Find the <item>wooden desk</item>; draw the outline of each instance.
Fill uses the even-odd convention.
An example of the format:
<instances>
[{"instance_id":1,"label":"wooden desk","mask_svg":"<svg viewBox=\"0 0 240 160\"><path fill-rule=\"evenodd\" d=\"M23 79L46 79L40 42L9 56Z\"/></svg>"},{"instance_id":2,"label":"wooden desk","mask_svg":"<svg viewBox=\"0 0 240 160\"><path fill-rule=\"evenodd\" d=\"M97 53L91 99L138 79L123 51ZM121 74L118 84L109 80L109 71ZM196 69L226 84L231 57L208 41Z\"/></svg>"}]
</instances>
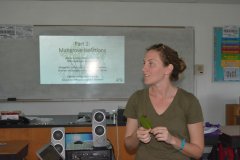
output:
<instances>
[{"instance_id":1,"label":"wooden desk","mask_svg":"<svg viewBox=\"0 0 240 160\"><path fill-rule=\"evenodd\" d=\"M22 160L27 156L28 150L28 142L26 141L21 141L14 140L10 141L0 141L0 159L3 160Z\"/></svg>"},{"instance_id":2,"label":"wooden desk","mask_svg":"<svg viewBox=\"0 0 240 160\"><path fill-rule=\"evenodd\" d=\"M36 155L36 151L42 147L44 145L50 142L51 140L51 126L46 126L44 127L35 127L23 128L25 127L19 128L0 128L0 141L11 140L15 140L17 139L29 141L28 154L26 158L28 160L38 160L38 159ZM107 126L107 136L113 145L116 159L121 160L134 160L135 155L133 154L129 154L126 150L124 146L124 144L125 126ZM65 127L65 132L68 133L89 132L93 131L92 130L91 126L85 127L72 127L68 126L70 127Z\"/></svg>"},{"instance_id":3,"label":"wooden desk","mask_svg":"<svg viewBox=\"0 0 240 160\"><path fill-rule=\"evenodd\" d=\"M225 126L221 128L222 133L224 133L219 136L220 141L225 145L230 146L234 148L240 148L240 126L236 125L232 125L230 126Z\"/></svg>"},{"instance_id":4,"label":"wooden desk","mask_svg":"<svg viewBox=\"0 0 240 160\"><path fill-rule=\"evenodd\" d=\"M222 146L229 146L233 148L234 149L234 153L235 155L234 159L237 160L239 159L238 154L238 148L240 148L240 126L236 125L232 125L230 126L225 126L221 128L222 133L219 137L220 142L224 145Z\"/></svg>"}]
</instances>

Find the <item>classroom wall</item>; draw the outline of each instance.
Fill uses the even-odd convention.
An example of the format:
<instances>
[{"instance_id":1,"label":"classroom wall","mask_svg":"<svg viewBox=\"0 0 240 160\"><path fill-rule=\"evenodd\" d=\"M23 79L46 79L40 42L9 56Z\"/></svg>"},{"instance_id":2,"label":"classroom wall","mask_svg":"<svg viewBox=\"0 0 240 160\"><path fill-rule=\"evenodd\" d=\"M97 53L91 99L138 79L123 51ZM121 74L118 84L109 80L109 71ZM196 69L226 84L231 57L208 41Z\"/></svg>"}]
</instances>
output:
<instances>
[{"instance_id":1,"label":"classroom wall","mask_svg":"<svg viewBox=\"0 0 240 160\"><path fill-rule=\"evenodd\" d=\"M240 25L239 17L240 13L240 5L215 4L167 3L113 2L97 2L57 1L16 1L14 2L0 1L0 24L20 24L43 25L108 25L131 26L193 26L195 29L195 64L204 64L204 75L195 75L195 94L199 99L202 106L205 121L216 123L225 124L225 104L234 103L239 103L240 89L240 83L234 82L213 82L213 31L213 27L217 26L232 25ZM26 114L76 114L81 111L90 111L94 108L104 108L110 111L119 107L124 107L127 101L81 101L79 102L26 102L0 103L0 110L21 110Z\"/></svg>"}]
</instances>

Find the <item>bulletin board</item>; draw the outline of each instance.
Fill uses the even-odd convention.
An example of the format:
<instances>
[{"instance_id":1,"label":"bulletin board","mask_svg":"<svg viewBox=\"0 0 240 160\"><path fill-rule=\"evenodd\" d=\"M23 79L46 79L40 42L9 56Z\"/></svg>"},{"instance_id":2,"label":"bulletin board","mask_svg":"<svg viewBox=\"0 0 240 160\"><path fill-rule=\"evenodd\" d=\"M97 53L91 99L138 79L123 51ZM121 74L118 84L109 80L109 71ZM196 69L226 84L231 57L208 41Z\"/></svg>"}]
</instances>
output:
<instances>
[{"instance_id":1,"label":"bulletin board","mask_svg":"<svg viewBox=\"0 0 240 160\"><path fill-rule=\"evenodd\" d=\"M240 82L240 28L237 26L227 26L223 27L215 27L214 30L214 81L217 82Z\"/></svg>"}]
</instances>

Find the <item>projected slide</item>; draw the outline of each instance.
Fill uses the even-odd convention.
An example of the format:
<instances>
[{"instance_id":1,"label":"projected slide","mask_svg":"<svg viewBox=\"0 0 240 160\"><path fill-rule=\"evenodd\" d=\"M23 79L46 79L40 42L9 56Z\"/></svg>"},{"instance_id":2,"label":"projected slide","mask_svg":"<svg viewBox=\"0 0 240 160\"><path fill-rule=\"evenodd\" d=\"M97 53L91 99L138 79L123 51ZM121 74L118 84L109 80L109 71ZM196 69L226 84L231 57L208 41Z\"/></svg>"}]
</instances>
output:
<instances>
[{"instance_id":1,"label":"projected slide","mask_svg":"<svg viewBox=\"0 0 240 160\"><path fill-rule=\"evenodd\" d=\"M124 54L125 48L124 36L47 36L39 36L40 60L40 83L43 84L107 84L118 83L120 84L125 82L125 77L124 68L125 64L124 60L125 52Z\"/></svg>"}]
</instances>

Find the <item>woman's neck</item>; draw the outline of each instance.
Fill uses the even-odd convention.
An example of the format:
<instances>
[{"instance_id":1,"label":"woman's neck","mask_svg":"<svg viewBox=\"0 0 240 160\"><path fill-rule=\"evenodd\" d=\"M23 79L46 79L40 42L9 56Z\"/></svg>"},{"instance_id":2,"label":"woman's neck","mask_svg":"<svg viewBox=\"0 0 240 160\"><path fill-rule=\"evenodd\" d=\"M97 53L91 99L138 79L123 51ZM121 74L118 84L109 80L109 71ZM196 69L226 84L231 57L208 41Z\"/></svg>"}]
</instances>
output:
<instances>
[{"instance_id":1,"label":"woman's neck","mask_svg":"<svg viewBox=\"0 0 240 160\"><path fill-rule=\"evenodd\" d=\"M169 85L159 86L155 85L150 87L149 90L150 95L153 96L165 98L169 98L174 97L177 91L177 87L176 87L171 84L167 84Z\"/></svg>"}]
</instances>

